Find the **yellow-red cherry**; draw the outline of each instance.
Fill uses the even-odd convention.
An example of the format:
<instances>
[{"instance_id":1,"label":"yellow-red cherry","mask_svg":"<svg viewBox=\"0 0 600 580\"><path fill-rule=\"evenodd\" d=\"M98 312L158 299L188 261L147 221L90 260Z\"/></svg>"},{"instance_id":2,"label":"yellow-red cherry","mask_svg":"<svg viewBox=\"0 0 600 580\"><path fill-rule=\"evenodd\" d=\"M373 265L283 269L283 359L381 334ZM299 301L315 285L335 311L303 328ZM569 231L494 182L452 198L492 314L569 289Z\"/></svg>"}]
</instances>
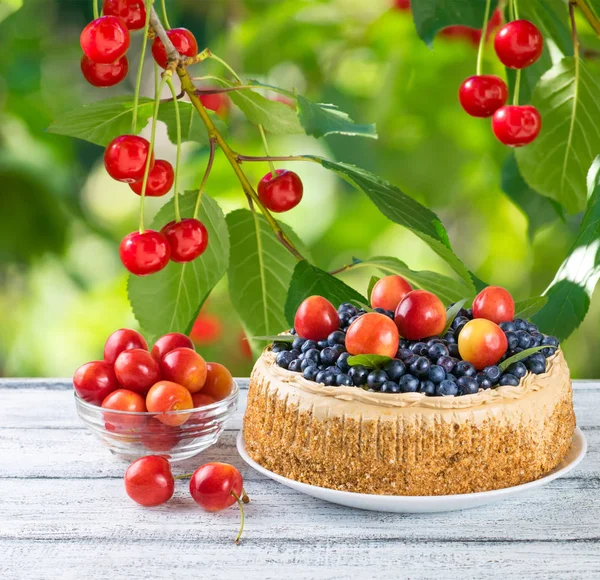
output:
<instances>
[{"instance_id":1,"label":"yellow-red cherry","mask_svg":"<svg viewBox=\"0 0 600 580\"><path fill-rule=\"evenodd\" d=\"M119 388L119 384L116 376L114 372L113 365L105 361L91 361L79 367L75 372L73 379L74 388L78 396L82 399L92 404L99 405L110 393Z\"/></svg>"},{"instance_id":2,"label":"yellow-red cherry","mask_svg":"<svg viewBox=\"0 0 600 580\"><path fill-rule=\"evenodd\" d=\"M259 197L265 206L270 210L277 213L285 212L293 208L299 204L303 195L303 185L299 176L295 173L291 171L277 168L275 177L270 173L266 174L259 183L257 190Z\"/></svg>"},{"instance_id":3,"label":"yellow-red cherry","mask_svg":"<svg viewBox=\"0 0 600 580\"><path fill-rule=\"evenodd\" d=\"M229 370L224 365L214 362L209 362L207 365L207 373L206 380L202 389L201 393L213 398L216 401L222 400L231 394L234 384L233 378Z\"/></svg>"},{"instance_id":4,"label":"yellow-red cherry","mask_svg":"<svg viewBox=\"0 0 600 580\"><path fill-rule=\"evenodd\" d=\"M92 85L96 87L108 87L116 85L126 77L128 72L128 61L126 55L112 63L106 64L97 63L91 60L87 55L83 55L80 64L82 73L85 79Z\"/></svg>"},{"instance_id":5,"label":"yellow-red cherry","mask_svg":"<svg viewBox=\"0 0 600 580\"><path fill-rule=\"evenodd\" d=\"M198 44L193 34L188 30L184 28L175 28L167 31L167 35L181 56L194 57L198 54ZM152 46L152 54L157 64L162 68L166 69L168 65L168 59L166 50L158 35L154 40Z\"/></svg>"},{"instance_id":6,"label":"yellow-red cherry","mask_svg":"<svg viewBox=\"0 0 600 580\"><path fill-rule=\"evenodd\" d=\"M473 318L484 318L492 321L497 324L514 320L515 310L515 303L513 297L505 288L497 286L488 286L481 291L474 299L472 308L473 312Z\"/></svg>"},{"instance_id":7,"label":"yellow-red cherry","mask_svg":"<svg viewBox=\"0 0 600 580\"><path fill-rule=\"evenodd\" d=\"M121 386L129 390L142 394L146 394L155 383L160 380L160 372L158 363L151 354L147 350L139 349L132 349L121 352L114 363L114 368L116 376Z\"/></svg>"},{"instance_id":8,"label":"yellow-red cherry","mask_svg":"<svg viewBox=\"0 0 600 580\"><path fill-rule=\"evenodd\" d=\"M538 60L542 53L543 49L543 36L537 27L532 22L522 19L509 22L502 27L496 35L494 42L495 50L500 61L509 68L520 69L530 66Z\"/></svg>"},{"instance_id":9,"label":"yellow-red cherry","mask_svg":"<svg viewBox=\"0 0 600 580\"><path fill-rule=\"evenodd\" d=\"M505 104L508 98L508 89L506 83L500 78L494 75L476 75L468 78L463 82L459 90L459 100L464 110L470 115L476 117L488 117Z\"/></svg>"},{"instance_id":10,"label":"yellow-red cherry","mask_svg":"<svg viewBox=\"0 0 600 580\"><path fill-rule=\"evenodd\" d=\"M346 334L346 348L349 353L353 355L368 354L375 354L390 357L394 357L399 347L399 333L396 324L389 317L379 313L373 312L364 314L355 320L349 327Z\"/></svg>"},{"instance_id":11,"label":"yellow-red cherry","mask_svg":"<svg viewBox=\"0 0 600 580\"><path fill-rule=\"evenodd\" d=\"M160 362L160 367L163 378L183 386L192 393L200 391L203 387L206 381L207 375L207 366L203 357L190 348L176 348L165 355Z\"/></svg>"},{"instance_id":12,"label":"yellow-red cherry","mask_svg":"<svg viewBox=\"0 0 600 580\"><path fill-rule=\"evenodd\" d=\"M148 350L147 343L143 336L138 332L132 329L118 329L107 338L104 349L104 360L112 365L116 360L119 354L125 350L136 349Z\"/></svg>"},{"instance_id":13,"label":"yellow-red cherry","mask_svg":"<svg viewBox=\"0 0 600 580\"><path fill-rule=\"evenodd\" d=\"M540 114L534 106L528 105L521 106L517 105L508 105L502 107L495 112L492 118L492 129L497 139L502 143L508 146L517 147L527 145L536 139L541 129L542 123Z\"/></svg>"},{"instance_id":14,"label":"yellow-red cherry","mask_svg":"<svg viewBox=\"0 0 600 580\"><path fill-rule=\"evenodd\" d=\"M129 234L122 240L119 251L121 260L126 269L133 274L139 276L145 276L158 272L168 265L171 254L171 250L166 238L162 233L151 230L146 230L142 233L137 231Z\"/></svg>"},{"instance_id":15,"label":"yellow-red cherry","mask_svg":"<svg viewBox=\"0 0 600 580\"><path fill-rule=\"evenodd\" d=\"M326 339L331 332L339 329L340 321L338 313L334 306L326 299L321 296L315 295L307 298L302 302L296 311L294 325L297 333L300 337L316 341Z\"/></svg>"},{"instance_id":16,"label":"yellow-red cherry","mask_svg":"<svg viewBox=\"0 0 600 580\"><path fill-rule=\"evenodd\" d=\"M107 395L100 406L105 409L130 413L142 413L146 411L146 407L144 397L138 393L127 389L118 389ZM103 416L106 430L118 433L127 433L142 427L145 421L144 415L130 415L123 413L114 413L108 412L103 412Z\"/></svg>"},{"instance_id":17,"label":"yellow-red cherry","mask_svg":"<svg viewBox=\"0 0 600 580\"><path fill-rule=\"evenodd\" d=\"M168 453L172 449L178 444L181 434L179 427L175 427L168 425L153 417L148 417L144 426L140 434L140 439L145 448L154 452Z\"/></svg>"},{"instance_id":18,"label":"yellow-red cherry","mask_svg":"<svg viewBox=\"0 0 600 580\"><path fill-rule=\"evenodd\" d=\"M163 196L168 193L173 185L174 179L174 170L171 164L165 160L156 160L153 167L149 172L146 187L145 195L152 197L158 197ZM143 178L128 185L136 194L141 195L143 186Z\"/></svg>"},{"instance_id":19,"label":"yellow-red cherry","mask_svg":"<svg viewBox=\"0 0 600 580\"><path fill-rule=\"evenodd\" d=\"M430 292L423 290L414 290L407 294L397 307L395 314L395 322L402 337L411 340L417 340L428 337L439 335L444 329L446 322L446 311L442 302L437 296Z\"/></svg>"},{"instance_id":20,"label":"yellow-red cherry","mask_svg":"<svg viewBox=\"0 0 600 580\"><path fill-rule=\"evenodd\" d=\"M148 141L142 137L134 135L122 135L113 139L106 148L104 154L104 164L106 169L110 176L116 180L128 183L133 183L143 178L150 146ZM154 165L154 157L152 153L150 165L151 170Z\"/></svg>"},{"instance_id":21,"label":"yellow-red cherry","mask_svg":"<svg viewBox=\"0 0 600 580\"><path fill-rule=\"evenodd\" d=\"M129 31L124 23L120 18L111 15L107 15L98 18L89 23L82 31L80 37L80 42L83 53L96 63L107 64L114 62L124 56L129 47L130 41Z\"/></svg>"},{"instance_id":22,"label":"yellow-red cherry","mask_svg":"<svg viewBox=\"0 0 600 580\"><path fill-rule=\"evenodd\" d=\"M168 353L177 348L188 348L193 350L194 346L192 340L186 335L181 333L173 332L164 335L157 340L152 349L151 353L154 358L158 362Z\"/></svg>"},{"instance_id":23,"label":"yellow-red cherry","mask_svg":"<svg viewBox=\"0 0 600 580\"><path fill-rule=\"evenodd\" d=\"M171 256L171 260L175 262L184 263L192 261L204 253L208 245L208 232L203 223L194 218L185 218L179 221L172 221L167 224L161 229L161 233L165 236L170 247Z\"/></svg>"},{"instance_id":24,"label":"yellow-red cherry","mask_svg":"<svg viewBox=\"0 0 600 580\"><path fill-rule=\"evenodd\" d=\"M126 471L124 476L125 490L129 497L137 503L146 507L151 507L160 505L172 498L174 491L174 480L168 459L163 456L144 456L131 464Z\"/></svg>"},{"instance_id":25,"label":"yellow-red cherry","mask_svg":"<svg viewBox=\"0 0 600 580\"><path fill-rule=\"evenodd\" d=\"M382 278L375 283L371 292L370 300L372 308L382 308L386 310L394 311L400 302L408 292L413 290L412 286L406 279L399 275L390 275Z\"/></svg>"},{"instance_id":26,"label":"yellow-red cherry","mask_svg":"<svg viewBox=\"0 0 600 580\"><path fill-rule=\"evenodd\" d=\"M189 413L166 414L175 411L185 411L193 408L193 402L191 393L183 386L173 382L165 380L161 380L152 386L146 397L146 406L148 411L152 413L156 413L156 419L167 425L175 427L184 424L190 417Z\"/></svg>"},{"instance_id":27,"label":"yellow-red cherry","mask_svg":"<svg viewBox=\"0 0 600 580\"><path fill-rule=\"evenodd\" d=\"M139 30L145 27L146 13L144 0L104 0L103 5L103 14L115 16L119 17L125 24L129 30Z\"/></svg>"},{"instance_id":28,"label":"yellow-red cherry","mask_svg":"<svg viewBox=\"0 0 600 580\"><path fill-rule=\"evenodd\" d=\"M458 347L461 358L471 363L477 370L481 370L488 366L497 364L505 353L508 347L507 339L505 334L501 328L495 323L489 320L482 318L478 318L467 322L461 331L458 337Z\"/></svg>"}]
</instances>

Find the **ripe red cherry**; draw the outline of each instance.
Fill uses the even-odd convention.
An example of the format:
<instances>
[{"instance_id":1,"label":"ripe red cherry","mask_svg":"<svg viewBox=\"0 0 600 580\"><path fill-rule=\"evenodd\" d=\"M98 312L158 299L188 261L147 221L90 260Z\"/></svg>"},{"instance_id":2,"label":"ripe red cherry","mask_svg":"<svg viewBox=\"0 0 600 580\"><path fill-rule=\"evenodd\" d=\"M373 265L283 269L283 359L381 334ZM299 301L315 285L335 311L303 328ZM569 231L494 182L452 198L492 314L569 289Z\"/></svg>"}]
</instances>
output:
<instances>
[{"instance_id":1,"label":"ripe red cherry","mask_svg":"<svg viewBox=\"0 0 600 580\"><path fill-rule=\"evenodd\" d=\"M400 11L409 11L411 8L410 0L395 0L394 5L395 8Z\"/></svg>"},{"instance_id":2,"label":"ripe red cherry","mask_svg":"<svg viewBox=\"0 0 600 580\"><path fill-rule=\"evenodd\" d=\"M160 380L160 373L158 363L147 350L137 349L122 351L117 358L114 365L115 374L120 384L127 389L142 394L146 394L153 385Z\"/></svg>"},{"instance_id":3,"label":"ripe red cherry","mask_svg":"<svg viewBox=\"0 0 600 580\"><path fill-rule=\"evenodd\" d=\"M463 360L467 361L474 365L477 370L481 370L487 366L496 364L505 353L508 347L507 339L505 334L499 326L492 321L481 318L470 320L463 328L458 337L458 344L459 352Z\"/></svg>"},{"instance_id":4,"label":"ripe red cherry","mask_svg":"<svg viewBox=\"0 0 600 580\"><path fill-rule=\"evenodd\" d=\"M151 353L154 358L158 362L168 353L177 348L188 348L193 350L194 346L192 340L187 336L181 333L174 332L164 335L157 340L152 349Z\"/></svg>"},{"instance_id":5,"label":"ripe red cherry","mask_svg":"<svg viewBox=\"0 0 600 580\"><path fill-rule=\"evenodd\" d=\"M396 275L392 275L381 278L374 286L371 292L370 300L372 308L382 308L386 310L394 311L400 302L408 292L412 291L413 289L409 282L405 280L402 276Z\"/></svg>"},{"instance_id":6,"label":"ripe red cherry","mask_svg":"<svg viewBox=\"0 0 600 580\"><path fill-rule=\"evenodd\" d=\"M176 446L179 442L181 431L178 427L174 427L167 425L155 418L149 416L143 429L140 434L140 439L145 448L154 452L167 453Z\"/></svg>"},{"instance_id":7,"label":"ripe red cherry","mask_svg":"<svg viewBox=\"0 0 600 580\"><path fill-rule=\"evenodd\" d=\"M399 336L398 329L393 320L382 314L372 312L361 316L351 324L347 331L346 338L346 347L348 352L353 355L366 354L375 354L383 356L394 357L398 349L399 343Z\"/></svg>"},{"instance_id":8,"label":"ripe red cherry","mask_svg":"<svg viewBox=\"0 0 600 580\"><path fill-rule=\"evenodd\" d=\"M408 293L398 306L395 313L395 322L402 337L411 340L416 340L440 334L444 329L446 322L446 311L443 304L439 298L430 292L423 290L414 290Z\"/></svg>"},{"instance_id":9,"label":"ripe red cherry","mask_svg":"<svg viewBox=\"0 0 600 580\"><path fill-rule=\"evenodd\" d=\"M183 386L192 393L200 391L206 382L207 374L207 366L203 357L190 348L176 348L168 353L161 359L160 368L164 379L168 380Z\"/></svg>"},{"instance_id":10,"label":"ripe red cherry","mask_svg":"<svg viewBox=\"0 0 600 580\"><path fill-rule=\"evenodd\" d=\"M146 404L148 412L159 413L155 418L167 425L175 427L183 424L190 418L191 413L166 414L175 411L185 411L193 408L193 401L191 393L184 386L166 380L162 380L153 385L146 397Z\"/></svg>"},{"instance_id":11,"label":"ripe red cherry","mask_svg":"<svg viewBox=\"0 0 600 580\"><path fill-rule=\"evenodd\" d=\"M120 257L123 264L130 273L139 276L144 276L158 272L168 264L171 253L170 247L164 235L153 230L147 230L142 233L137 232L133 232L127 235L122 241L120 247Z\"/></svg>"},{"instance_id":12,"label":"ripe red cherry","mask_svg":"<svg viewBox=\"0 0 600 580\"><path fill-rule=\"evenodd\" d=\"M223 326L219 317L215 315L202 312L200 312L194 324L190 333L190 337L197 345L209 345L218 341L223 332Z\"/></svg>"},{"instance_id":13,"label":"ripe red cherry","mask_svg":"<svg viewBox=\"0 0 600 580\"><path fill-rule=\"evenodd\" d=\"M508 98L508 89L504 81L500 78L494 75L478 75L467 78L462 84L459 90L459 100L464 110L470 115L476 117L488 117L505 104Z\"/></svg>"},{"instance_id":14,"label":"ripe red cherry","mask_svg":"<svg viewBox=\"0 0 600 580\"><path fill-rule=\"evenodd\" d=\"M129 30L138 30L144 28L145 24L146 14L144 0L104 0L103 5L103 14L115 16L119 17L125 24Z\"/></svg>"},{"instance_id":15,"label":"ripe red cherry","mask_svg":"<svg viewBox=\"0 0 600 580\"><path fill-rule=\"evenodd\" d=\"M102 64L109 64L121 58L126 52L129 47L130 41L129 31L121 19L111 15L107 15L92 21L82 31L80 37L80 43L83 51L92 61Z\"/></svg>"},{"instance_id":16,"label":"ripe red cherry","mask_svg":"<svg viewBox=\"0 0 600 580\"><path fill-rule=\"evenodd\" d=\"M113 63L103 64L96 63L84 54L81 60L81 70L85 79L92 85L96 87L108 87L116 85L126 77L128 72L128 61L125 55Z\"/></svg>"},{"instance_id":17,"label":"ripe red cherry","mask_svg":"<svg viewBox=\"0 0 600 580\"><path fill-rule=\"evenodd\" d=\"M461 25L455 25L444 28L441 32L442 36L450 38L464 39L474 46L478 46L481 39L482 30ZM486 28L486 34L485 39L488 40L492 33L502 22L502 14L497 8L493 13Z\"/></svg>"},{"instance_id":18,"label":"ripe red cherry","mask_svg":"<svg viewBox=\"0 0 600 580\"><path fill-rule=\"evenodd\" d=\"M232 392L234 384L233 378L229 370L224 366L218 363L212 362L207 364L207 376L203 387L201 393L212 398L217 401L219 401L227 397Z\"/></svg>"},{"instance_id":19,"label":"ripe red cherry","mask_svg":"<svg viewBox=\"0 0 600 580\"><path fill-rule=\"evenodd\" d=\"M203 223L194 218L185 218L178 222L172 221L162 227L161 232L167 240L170 247L172 261L182 263L190 262L203 254L208 245L208 232Z\"/></svg>"},{"instance_id":20,"label":"ripe red cherry","mask_svg":"<svg viewBox=\"0 0 600 580\"><path fill-rule=\"evenodd\" d=\"M167 35L175 47L182 56L195 57L198 53L198 44L193 34L188 30L184 28L176 28L167 31ZM165 69L168 67L168 59L165 47L157 35L152 45L152 53L154 58L158 65Z\"/></svg>"},{"instance_id":21,"label":"ripe red cherry","mask_svg":"<svg viewBox=\"0 0 600 580\"><path fill-rule=\"evenodd\" d=\"M142 506L149 507L157 506L166 502L174 495L174 480L169 462L164 456L145 456L132 463L128 468L124 476L125 488L129 497Z\"/></svg>"},{"instance_id":22,"label":"ripe red cherry","mask_svg":"<svg viewBox=\"0 0 600 580\"><path fill-rule=\"evenodd\" d=\"M107 395L120 387L113 369L113 365L103 361L93 361L80 366L76 371L73 378L74 389L80 398L90 403L97 405L101 404Z\"/></svg>"},{"instance_id":23,"label":"ripe red cherry","mask_svg":"<svg viewBox=\"0 0 600 580\"><path fill-rule=\"evenodd\" d=\"M535 140L541 129L541 117L538 111L535 107L528 105L523 106L511 105L507 105L497 110L492 117L492 128L495 135L499 141L506 145L514 147L518 147L526 145Z\"/></svg>"},{"instance_id":24,"label":"ripe red cherry","mask_svg":"<svg viewBox=\"0 0 600 580\"><path fill-rule=\"evenodd\" d=\"M142 413L146 411L146 407L144 399L140 394L126 389L118 389L108 395L103 401L101 407L107 409L118 411L124 411L130 413ZM104 412L105 427L108 431L120 433L125 433L139 428L144 424L145 420L144 416L136 415L130 415L119 413Z\"/></svg>"},{"instance_id":25,"label":"ripe red cherry","mask_svg":"<svg viewBox=\"0 0 600 580\"><path fill-rule=\"evenodd\" d=\"M531 22L527 20L515 20L504 25L497 33L494 42L495 50L500 61L506 66L510 68L519 69L529 66L538 60L542 53L543 49L543 38L541 33L537 27Z\"/></svg>"},{"instance_id":26,"label":"ripe red cherry","mask_svg":"<svg viewBox=\"0 0 600 580\"><path fill-rule=\"evenodd\" d=\"M156 160L153 167L149 172L146 187L145 195L155 197L163 196L170 190L173 185L174 179L174 171L172 166L167 160ZM143 183L143 176L142 179L129 184L130 188L137 194L141 196Z\"/></svg>"},{"instance_id":27,"label":"ripe red cherry","mask_svg":"<svg viewBox=\"0 0 600 580\"><path fill-rule=\"evenodd\" d=\"M213 94L200 94L199 98L204 107L215 112L219 117L225 117L229 111L230 105L230 100L224 93L215 93Z\"/></svg>"},{"instance_id":28,"label":"ripe red cherry","mask_svg":"<svg viewBox=\"0 0 600 580\"><path fill-rule=\"evenodd\" d=\"M319 296L310 296L303 301L298 308L295 317L294 325L297 333L300 337L316 341L325 339L332 332L339 329L340 322L338 313L333 305L326 298Z\"/></svg>"},{"instance_id":29,"label":"ripe red cherry","mask_svg":"<svg viewBox=\"0 0 600 580\"><path fill-rule=\"evenodd\" d=\"M119 354L125 350L138 349L147 350L148 348L147 344L143 336L137 331L130 329L120 329L113 332L108 338L105 344L104 351L104 360L112 365L116 360Z\"/></svg>"},{"instance_id":30,"label":"ripe red cherry","mask_svg":"<svg viewBox=\"0 0 600 580\"><path fill-rule=\"evenodd\" d=\"M119 181L130 183L143 179L148 153L150 149L150 145L148 141L141 137L133 135L122 135L112 140L107 147L104 154L104 161L105 167L110 176ZM150 170L154 165L154 155L152 154Z\"/></svg>"},{"instance_id":31,"label":"ripe red cherry","mask_svg":"<svg viewBox=\"0 0 600 580\"><path fill-rule=\"evenodd\" d=\"M303 187L302 182L297 174L291 171L282 169L278 169L274 178L271 173L266 174L259 183L257 189L259 197L265 206L270 210L277 213L288 211L299 204L303 195Z\"/></svg>"},{"instance_id":32,"label":"ripe red cherry","mask_svg":"<svg viewBox=\"0 0 600 580\"><path fill-rule=\"evenodd\" d=\"M499 324L502 322L512 321L515 313L515 303L513 298L507 290L498 286L488 286L481 291L476 297L473 302L473 318L484 318Z\"/></svg>"}]
</instances>

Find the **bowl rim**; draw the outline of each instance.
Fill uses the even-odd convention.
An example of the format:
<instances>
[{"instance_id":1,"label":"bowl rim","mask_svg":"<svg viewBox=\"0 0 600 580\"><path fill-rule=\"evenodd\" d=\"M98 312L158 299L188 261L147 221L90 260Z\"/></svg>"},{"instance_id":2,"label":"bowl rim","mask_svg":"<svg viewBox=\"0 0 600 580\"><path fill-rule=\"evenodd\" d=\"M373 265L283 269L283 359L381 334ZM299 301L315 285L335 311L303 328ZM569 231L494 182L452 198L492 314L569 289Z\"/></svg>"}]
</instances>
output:
<instances>
[{"instance_id":1,"label":"bowl rim","mask_svg":"<svg viewBox=\"0 0 600 580\"><path fill-rule=\"evenodd\" d=\"M74 389L74 397L77 404L92 411L104 413L114 413L119 415L145 417L156 417L157 415L176 416L202 411L210 411L218 409L238 399L240 388L236 380L233 378L233 388L230 394L225 398L210 404L190 409L173 411L157 412L146 411L142 412L103 408L102 406L91 403L81 398Z\"/></svg>"}]
</instances>

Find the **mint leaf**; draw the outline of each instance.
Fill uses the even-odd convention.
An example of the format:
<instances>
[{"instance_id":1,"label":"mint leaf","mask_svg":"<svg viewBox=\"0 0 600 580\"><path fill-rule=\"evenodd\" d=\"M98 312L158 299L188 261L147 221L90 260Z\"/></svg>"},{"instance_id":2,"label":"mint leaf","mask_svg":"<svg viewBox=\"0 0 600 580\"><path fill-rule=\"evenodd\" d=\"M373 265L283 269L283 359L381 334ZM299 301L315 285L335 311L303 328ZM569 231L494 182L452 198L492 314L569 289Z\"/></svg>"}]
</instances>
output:
<instances>
[{"instance_id":1,"label":"mint leaf","mask_svg":"<svg viewBox=\"0 0 600 580\"><path fill-rule=\"evenodd\" d=\"M272 342L276 341L279 342L293 342L297 337L296 335L286 334L276 334L278 335L258 336L253 336L249 338L252 340L256 340Z\"/></svg>"},{"instance_id":2,"label":"mint leaf","mask_svg":"<svg viewBox=\"0 0 600 580\"><path fill-rule=\"evenodd\" d=\"M553 348L546 345L540 345L542 346L532 347L524 350L512 356L498 364L498 366L503 373L509 366L526 358L531 355L544 349L545 348Z\"/></svg>"},{"instance_id":3,"label":"mint leaf","mask_svg":"<svg viewBox=\"0 0 600 580\"><path fill-rule=\"evenodd\" d=\"M389 357L381 355L371 354L365 354L361 355L357 355L351 356L346 360L350 366L354 366L361 365L366 367L375 369L382 367L393 359Z\"/></svg>"},{"instance_id":4,"label":"mint leaf","mask_svg":"<svg viewBox=\"0 0 600 580\"><path fill-rule=\"evenodd\" d=\"M444 329L440 335L441 336L446 334L450 328L458 313L463 307L467 300L468 299L464 299L454 304L449 308L447 309L446 314L446 323Z\"/></svg>"},{"instance_id":5,"label":"mint leaf","mask_svg":"<svg viewBox=\"0 0 600 580\"><path fill-rule=\"evenodd\" d=\"M539 296L537 297L532 297L515 303L515 313L514 318L528 319L540 310L548 301L548 296Z\"/></svg>"}]
</instances>

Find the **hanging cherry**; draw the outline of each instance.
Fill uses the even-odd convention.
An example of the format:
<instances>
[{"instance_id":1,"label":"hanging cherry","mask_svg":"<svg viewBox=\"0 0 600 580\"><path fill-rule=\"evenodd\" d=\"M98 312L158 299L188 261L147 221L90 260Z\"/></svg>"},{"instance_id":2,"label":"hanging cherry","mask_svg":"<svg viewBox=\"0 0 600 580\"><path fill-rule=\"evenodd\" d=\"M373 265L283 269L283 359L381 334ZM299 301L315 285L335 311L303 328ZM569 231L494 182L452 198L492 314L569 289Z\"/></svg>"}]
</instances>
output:
<instances>
[{"instance_id":1,"label":"hanging cherry","mask_svg":"<svg viewBox=\"0 0 600 580\"><path fill-rule=\"evenodd\" d=\"M96 87L108 87L116 85L126 77L128 72L128 61L126 55L112 63L108 64L102 64L92 61L88 56L84 54L81 60L81 70L85 79L92 85Z\"/></svg>"},{"instance_id":2,"label":"hanging cherry","mask_svg":"<svg viewBox=\"0 0 600 580\"><path fill-rule=\"evenodd\" d=\"M161 232L167 240L170 247L171 255L171 260L180 263L190 262L205 252L208 245L208 233L206 228L203 223L196 219L192 218L186 218L178 222L172 221L165 225L161 230Z\"/></svg>"},{"instance_id":3,"label":"hanging cherry","mask_svg":"<svg viewBox=\"0 0 600 580\"><path fill-rule=\"evenodd\" d=\"M123 264L130 273L139 276L144 276L158 272L166 266L169 261L171 252L166 238L162 233L152 230L146 230L142 233L138 232L133 232L127 235L122 241L120 245L120 257Z\"/></svg>"},{"instance_id":4,"label":"hanging cherry","mask_svg":"<svg viewBox=\"0 0 600 580\"><path fill-rule=\"evenodd\" d=\"M488 117L505 104L508 98L508 89L505 82L500 78L494 75L476 75L470 77L463 82L459 90L459 100L464 110L470 115L476 117Z\"/></svg>"},{"instance_id":5,"label":"hanging cherry","mask_svg":"<svg viewBox=\"0 0 600 580\"><path fill-rule=\"evenodd\" d=\"M500 61L507 67L517 69L521 69L531 65L537 61L541 55L543 50L543 38L541 33L537 27L531 22L527 20L515 20L504 25L497 33L494 42L495 50Z\"/></svg>"},{"instance_id":6,"label":"hanging cherry","mask_svg":"<svg viewBox=\"0 0 600 580\"><path fill-rule=\"evenodd\" d=\"M193 34L188 30L184 28L176 28L167 31L167 35L179 53L184 56L195 57L198 53L198 44ZM152 53L155 60L158 65L165 69L167 68L168 62L167 52L160 38L157 35L152 45Z\"/></svg>"},{"instance_id":7,"label":"hanging cherry","mask_svg":"<svg viewBox=\"0 0 600 580\"><path fill-rule=\"evenodd\" d=\"M144 0L104 0L103 5L103 14L115 16L121 18L129 30L139 30L145 27L146 13Z\"/></svg>"},{"instance_id":8,"label":"hanging cherry","mask_svg":"<svg viewBox=\"0 0 600 580\"><path fill-rule=\"evenodd\" d=\"M294 172L282 169L277 169L275 177L271 172L265 175L259 183L257 189L259 198L268 209L276 213L285 212L293 208L299 204L303 195L303 185L299 176Z\"/></svg>"},{"instance_id":9,"label":"hanging cherry","mask_svg":"<svg viewBox=\"0 0 600 580\"><path fill-rule=\"evenodd\" d=\"M130 36L127 28L121 19L115 16L107 15L96 19L89 23L82 31L80 37L80 42L83 52L93 61L100 64L110 64L124 56L130 44Z\"/></svg>"},{"instance_id":10,"label":"hanging cherry","mask_svg":"<svg viewBox=\"0 0 600 580\"><path fill-rule=\"evenodd\" d=\"M122 135L112 140L107 147L104 154L104 162L107 172L116 180L128 183L133 183L143 178L150 145L148 141L141 137L133 135ZM154 167L154 157L152 154L150 170Z\"/></svg>"},{"instance_id":11,"label":"hanging cherry","mask_svg":"<svg viewBox=\"0 0 600 580\"><path fill-rule=\"evenodd\" d=\"M530 105L509 105L500 108L494 114L492 118L492 128L495 135L499 141L506 145L514 147L518 147L526 145L535 140L541 129L541 117L537 109Z\"/></svg>"},{"instance_id":12,"label":"hanging cherry","mask_svg":"<svg viewBox=\"0 0 600 580\"><path fill-rule=\"evenodd\" d=\"M174 180L174 171L172 166L167 160L156 160L154 166L148 176L145 195L152 197L159 197L165 195L172 187ZM137 194L141 196L143 183L143 179L129 184L131 189Z\"/></svg>"}]
</instances>

